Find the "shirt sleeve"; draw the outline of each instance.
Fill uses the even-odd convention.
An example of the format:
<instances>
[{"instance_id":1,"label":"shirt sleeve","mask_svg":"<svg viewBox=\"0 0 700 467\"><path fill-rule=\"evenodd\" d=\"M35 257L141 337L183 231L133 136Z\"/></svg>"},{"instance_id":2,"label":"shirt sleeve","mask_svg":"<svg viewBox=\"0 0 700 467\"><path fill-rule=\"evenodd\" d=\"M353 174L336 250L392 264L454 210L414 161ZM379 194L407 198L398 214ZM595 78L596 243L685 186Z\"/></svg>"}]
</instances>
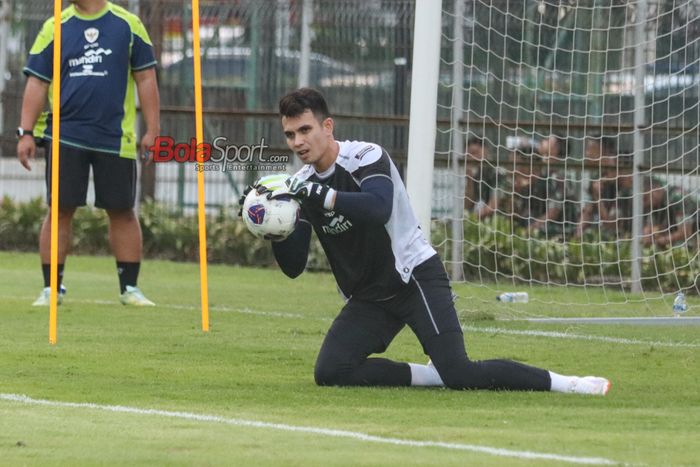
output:
<instances>
[{"instance_id":1,"label":"shirt sleeve","mask_svg":"<svg viewBox=\"0 0 700 467\"><path fill-rule=\"evenodd\" d=\"M296 278L304 271L308 257L311 235L311 224L303 218L300 218L298 225L289 237L282 241L276 242L272 242L273 253L277 262L284 274L291 278Z\"/></svg>"},{"instance_id":2,"label":"shirt sleeve","mask_svg":"<svg viewBox=\"0 0 700 467\"><path fill-rule=\"evenodd\" d=\"M139 71L154 67L157 63L154 53L152 42L141 20L137 17L133 16L130 22L133 40L132 44L130 62L132 71Z\"/></svg>"},{"instance_id":3,"label":"shirt sleeve","mask_svg":"<svg viewBox=\"0 0 700 467\"><path fill-rule=\"evenodd\" d=\"M361 192L337 192L336 199L334 208L340 213L345 215L354 220L374 224L384 224L389 221L393 207L393 182L389 179L385 177L367 177L362 183L361 188Z\"/></svg>"},{"instance_id":4,"label":"shirt sleeve","mask_svg":"<svg viewBox=\"0 0 700 467\"><path fill-rule=\"evenodd\" d=\"M391 180L391 173L390 160L388 154L379 146L374 144L370 144L356 153L354 157L359 160L358 167L353 171L353 175L361 184L366 180L371 177L383 176Z\"/></svg>"},{"instance_id":5,"label":"shirt sleeve","mask_svg":"<svg viewBox=\"0 0 700 467\"><path fill-rule=\"evenodd\" d=\"M26 65L23 70L23 73L28 76L33 76L46 82L51 83L53 74L53 17L44 23L30 51Z\"/></svg>"},{"instance_id":6,"label":"shirt sleeve","mask_svg":"<svg viewBox=\"0 0 700 467\"><path fill-rule=\"evenodd\" d=\"M393 182L391 176L391 162L388 155L381 146L372 143L368 143L358 149L352 157L355 159L356 166L352 168L352 175L360 184L360 192L337 192L334 208L339 212L359 222L385 224L391 216L393 200Z\"/></svg>"}]
</instances>

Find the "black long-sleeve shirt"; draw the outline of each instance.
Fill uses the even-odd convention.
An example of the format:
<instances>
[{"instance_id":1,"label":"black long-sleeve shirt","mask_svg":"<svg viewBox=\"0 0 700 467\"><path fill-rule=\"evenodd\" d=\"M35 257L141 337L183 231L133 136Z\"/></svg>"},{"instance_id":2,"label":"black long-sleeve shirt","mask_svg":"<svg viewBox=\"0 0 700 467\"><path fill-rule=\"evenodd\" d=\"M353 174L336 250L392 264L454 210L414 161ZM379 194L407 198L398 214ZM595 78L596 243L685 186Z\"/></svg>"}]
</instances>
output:
<instances>
[{"instance_id":1,"label":"black long-sleeve shirt","mask_svg":"<svg viewBox=\"0 0 700 467\"><path fill-rule=\"evenodd\" d=\"M376 144L353 141L339 142L340 151L334 164L324 173L316 173L312 166L307 165L295 175L300 179L327 184L337 192L333 210L303 205L301 219L295 231L285 241L272 243L274 254L283 272L293 278L302 273L308 256L311 228L315 231L327 256L341 293L347 298L352 297L368 300L381 300L392 296L409 280L414 267L436 254L420 230L418 221L410 205L405 187L395 166L386 152Z\"/></svg>"}]
</instances>

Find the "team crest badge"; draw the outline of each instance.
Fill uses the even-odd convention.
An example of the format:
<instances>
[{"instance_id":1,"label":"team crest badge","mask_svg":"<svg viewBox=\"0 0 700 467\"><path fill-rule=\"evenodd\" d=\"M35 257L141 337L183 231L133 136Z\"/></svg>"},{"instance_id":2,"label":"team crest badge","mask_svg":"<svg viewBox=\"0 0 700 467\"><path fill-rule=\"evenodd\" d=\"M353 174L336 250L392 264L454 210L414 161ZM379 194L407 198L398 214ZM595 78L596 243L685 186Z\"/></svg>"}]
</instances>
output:
<instances>
[{"instance_id":1,"label":"team crest badge","mask_svg":"<svg viewBox=\"0 0 700 467\"><path fill-rule=\"evenodd\" d=\"M99 30L95 28L89 28L84 31L84 34L86 39L89 43L93 43L98 39L99 35Z\"/></svg>"}]
</instances>

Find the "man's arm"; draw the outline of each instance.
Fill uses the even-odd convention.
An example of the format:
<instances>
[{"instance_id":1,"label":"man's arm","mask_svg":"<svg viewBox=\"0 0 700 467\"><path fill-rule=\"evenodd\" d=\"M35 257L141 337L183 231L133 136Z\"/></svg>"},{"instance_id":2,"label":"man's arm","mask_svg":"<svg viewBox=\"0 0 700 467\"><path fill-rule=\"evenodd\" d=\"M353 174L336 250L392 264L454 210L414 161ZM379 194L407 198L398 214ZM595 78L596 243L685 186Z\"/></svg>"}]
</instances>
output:
<instances>
[{"instance_id":1,"label":"man's arm","mask_svg":"<svg viewBox=\"0 0 700 467\"><path fill-rule=\"evenodd\" d=\"M664 248L670 247L675 243L681 241L685 241L693 235L694 229L696 222L694 218L688 220L677 226L677 228L669 232L665 230L655 233L655 241L658 246Z\"/></svg>"},{"instance_id":2,"label":"man's arm","mask_svg":"<svg viewBox=\"0 0 700 467\"><path fill-rule=\"evenodd\" d=\"M365 179L361 184L361 192L337 192L335 198L333 209L340 213L358 221L374 224L383 224L387 223L391 215L393 207L393 182L388 177L378 176Z\"/></svg>"},{"instance_id":3,"label":"man's arm","mask_svg":"<svg viewBox=\"0 0 700 467\"><path fill-rule=\"evenodd\" d=\"M306 221L301 218L295 230L285 240L277 242L273 241L272 246L273 252L276 260L284 274L291 278L295 278L301 274L305 269L308 256L311 234L311 225Z\"/></svg>"},{"instance_id":4,"label":"man's arm","mask_svg":"<svg viewBox=\"0 0 700 467\"><path fill-rule=\"evenodd\" d=\"M271 192L272 197L289 195L301 201L315 207L322 207L327 210L334 210L359 222L374 224L385 224L389 220L393 207L393 182L388 176L369 176L361 182L360 192L340 192L321 183L304 181L291 176L285 183L287 187Z\"/></svg>"},{"instance_id":5,"label":"man's arm","mask_svg":"<svg viewBox=\"0 0 700 467\"><path fill-rule=\"evenodd\" d=\"M28 76L22 103L20 127L24 129L32 130L43 109L47 99L49 84L33 76ZM17 146L17 153L19 161L27 170L31 170L30 159L34 159L36 152L36 145L33 137L30 133L19 140Z\"/></svg>"},{"instance_id":6,"label":"man's arm","mask_svg":"<svg viewBox=\"0 0 700 467\"><path fill-rule=\"evenodd\" d=\"M146 125L146 131L141 141L140 148L142 154L148 154L148 148L154 144L155 139L160 133L160 100L155 68L154 67L132 73L135 81L140 104Z\"/></svg>"}]
</instances>

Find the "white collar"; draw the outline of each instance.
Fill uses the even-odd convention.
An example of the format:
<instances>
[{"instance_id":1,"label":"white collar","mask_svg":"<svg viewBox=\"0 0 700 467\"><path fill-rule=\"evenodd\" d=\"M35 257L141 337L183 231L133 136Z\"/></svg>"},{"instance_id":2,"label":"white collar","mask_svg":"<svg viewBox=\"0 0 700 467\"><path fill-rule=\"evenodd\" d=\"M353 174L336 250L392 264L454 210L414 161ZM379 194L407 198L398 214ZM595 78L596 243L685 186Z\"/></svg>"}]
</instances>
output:
<instances>
[{"instance_id":1,"label":"white collar","mask_svg":"<svg viewBox=\"0 0 700 467\"><path fill-rule=\"evenodd\" d=\"M328 169L320 173L314 168L314 171L317 176L321 179L325 179L330 177L334 173L335 169L335 163L333 163Z\"/></svg>"}]
</instances>

